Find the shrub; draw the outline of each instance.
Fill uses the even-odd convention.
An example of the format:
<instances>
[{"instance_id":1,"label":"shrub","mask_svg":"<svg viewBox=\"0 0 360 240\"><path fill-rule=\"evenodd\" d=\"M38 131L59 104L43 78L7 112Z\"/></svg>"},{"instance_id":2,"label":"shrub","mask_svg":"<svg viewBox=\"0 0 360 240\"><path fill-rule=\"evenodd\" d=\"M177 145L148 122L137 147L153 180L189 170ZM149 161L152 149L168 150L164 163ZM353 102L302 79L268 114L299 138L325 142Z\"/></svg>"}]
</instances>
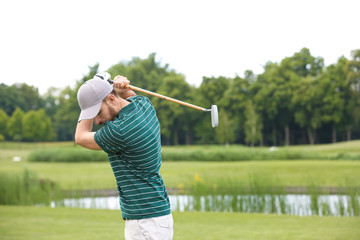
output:
<instances>
[{"instance_id":1,"label":"shrub","mask_svg":"<svg viewBox=\"0 0 360 240\"><path fill-rule=\"evenodd\" d=\"M95 151L80 149L82 150L76 149L61 149L56 150L38 150L31 153L28 158L28 161L33 162L102 162L107 161L107 154L101 151Z\"/></svg>"},{"instance_id":2,"label":"shrub","mask_svg":"<svg viewBox=\"0 0 360 240\"><path fill-rule=\"evenodd\" d=\"M243 147L229 148L213 146L208 146L204 147L164 147L162 150L162 160L165 161L239 161L262 160L320 160L324 159L341 160L360 160L360 154L351 154L345 153L331 154L312 151L306 151L287 149L279 149L275 151L270 151L266 148L249 148ZM31 162L104 162L108 161L107 154L102 151L97 151L75 148L67 148L69 149L37 150L31 153L28 159Z\"/></svg>"},{"instance_id":3,"label":"shrub","mask_svg":"<svg viewBox=\"0 0 360 240\"><path fill-rule=\"evenodd\" d=\"M217 148L204 150L200 149L192 149L190 148L185 151L180 151L175 148L162 149L162 157L164 161L227 161L237 161L260 160L289 160L312 159L322 159L319 155L313 152L309 153L303 151L285 150L280 150L271 152L266 149L255 149L241 148L235 149Z\"/></svg>"}]
</instances>

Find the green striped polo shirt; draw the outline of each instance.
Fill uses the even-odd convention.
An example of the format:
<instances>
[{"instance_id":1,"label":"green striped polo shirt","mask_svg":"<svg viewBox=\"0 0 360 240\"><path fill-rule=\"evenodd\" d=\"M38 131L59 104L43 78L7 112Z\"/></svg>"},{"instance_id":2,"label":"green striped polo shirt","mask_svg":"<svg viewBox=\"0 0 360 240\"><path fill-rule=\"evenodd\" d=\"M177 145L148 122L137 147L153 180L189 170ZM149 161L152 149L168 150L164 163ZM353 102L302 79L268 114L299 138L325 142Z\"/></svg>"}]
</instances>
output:
<instances>
[{"instance_id":1,"label":"green striped polo shirt","mask_svg":"<svg viewBox=\"0 0 360 240\"><path fill-rule=\"evenodd\" d=\"M108 155L109 161L116 179L118 192L120 200L121 212L123 218L130 219L141 219L161 216L170 214L170 203L167 191L159 171L161 166L161 150L160 125L154 107L148 98L143 96L135 96L126 99L131 103L121 109L117 117L114 121L107 121L101 129L97 131L94 138L97 143Z\"/></svg>"}]
</instances>

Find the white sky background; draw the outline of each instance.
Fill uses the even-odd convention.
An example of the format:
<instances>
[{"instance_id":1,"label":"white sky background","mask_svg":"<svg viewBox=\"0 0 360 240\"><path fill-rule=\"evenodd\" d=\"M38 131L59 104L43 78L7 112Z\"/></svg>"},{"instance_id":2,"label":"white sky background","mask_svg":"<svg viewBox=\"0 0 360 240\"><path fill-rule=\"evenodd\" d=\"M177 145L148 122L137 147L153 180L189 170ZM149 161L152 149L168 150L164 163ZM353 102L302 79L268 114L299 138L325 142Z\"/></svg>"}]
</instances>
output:
<instances>
[{"instance_id":1,"label":"white sky background","mask_svg":"<svg viewBox=\"0 0 360 240\"><path fill-rule=\"evenodd\" d=\"M257 74L262 73L266 61L279 62L286 56L291 56L305 46L309 48L312 55L324 57L326 65L335 63L340 56L350 57L350 50L360 49L360 0L290 0L286 1L274 0L231 1L227 0L212 1L208 0L172 1L142 0L122 1L118 0L86 1L75 0L49 1L34 0L30 1L0 1L0 63L1 73L0 82L10 85L16 82L23 82L38 88L42 95L50 87L74 86L76 81L88 72L88 66L92 66L98 62L102 71L121 61L130 61L133 56L144 58L154 51L162 64L168 63L171 69L183 74L191 85L199 86L203 76L220 76L233 77L237 74L243 77L243 72L248 69L252 70Z\"/></svg>"}]
</instances>

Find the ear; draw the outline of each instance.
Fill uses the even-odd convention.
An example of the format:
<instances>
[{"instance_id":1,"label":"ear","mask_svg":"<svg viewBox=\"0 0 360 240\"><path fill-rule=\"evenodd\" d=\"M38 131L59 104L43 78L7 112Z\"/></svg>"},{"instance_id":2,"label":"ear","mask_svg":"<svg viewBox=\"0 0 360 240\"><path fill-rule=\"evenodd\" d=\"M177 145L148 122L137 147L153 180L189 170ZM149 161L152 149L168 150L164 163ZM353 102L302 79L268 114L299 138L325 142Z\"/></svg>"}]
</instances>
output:
<instances>
[{"instance_id":1,"label":"ear","mask_svg":"<svg viewBox=\"0 0 360 240\"><path fill-rule=\"evenodd\" d=\"M106 102L108 102L110 104L115 104L116 100L115 96L113 94L109 94L106 98Z\"/></svg>"}]
</instances>

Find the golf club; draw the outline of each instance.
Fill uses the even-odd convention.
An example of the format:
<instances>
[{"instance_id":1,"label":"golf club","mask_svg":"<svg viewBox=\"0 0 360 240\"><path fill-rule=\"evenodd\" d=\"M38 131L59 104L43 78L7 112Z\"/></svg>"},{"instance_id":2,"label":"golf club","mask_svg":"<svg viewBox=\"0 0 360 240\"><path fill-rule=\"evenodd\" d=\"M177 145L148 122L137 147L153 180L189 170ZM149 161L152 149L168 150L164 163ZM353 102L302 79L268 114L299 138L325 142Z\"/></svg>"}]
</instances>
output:
<instances>
[{"instance_id":1,"label":"golf club","mask_svg":"<svg viewBox=\"0 0 360 240\"><path fill-rule=\"evenodd\" d=\"M159 94L140 88L131 85L127 85L126 87L132 90L140 92L147 94L167 100L173 102L189 107L206 112L211 112L211 123L213 128L218 126L218 110L217 105L213 105L212 104L211 109L207 109L188 103L169 97ZM106 72L104 73L99 73L94 76L94 78L96 77L103 80L107 80L110 84L113 84L113 80L110 79L110 74Z\"/></svg>"}]
</instances>

